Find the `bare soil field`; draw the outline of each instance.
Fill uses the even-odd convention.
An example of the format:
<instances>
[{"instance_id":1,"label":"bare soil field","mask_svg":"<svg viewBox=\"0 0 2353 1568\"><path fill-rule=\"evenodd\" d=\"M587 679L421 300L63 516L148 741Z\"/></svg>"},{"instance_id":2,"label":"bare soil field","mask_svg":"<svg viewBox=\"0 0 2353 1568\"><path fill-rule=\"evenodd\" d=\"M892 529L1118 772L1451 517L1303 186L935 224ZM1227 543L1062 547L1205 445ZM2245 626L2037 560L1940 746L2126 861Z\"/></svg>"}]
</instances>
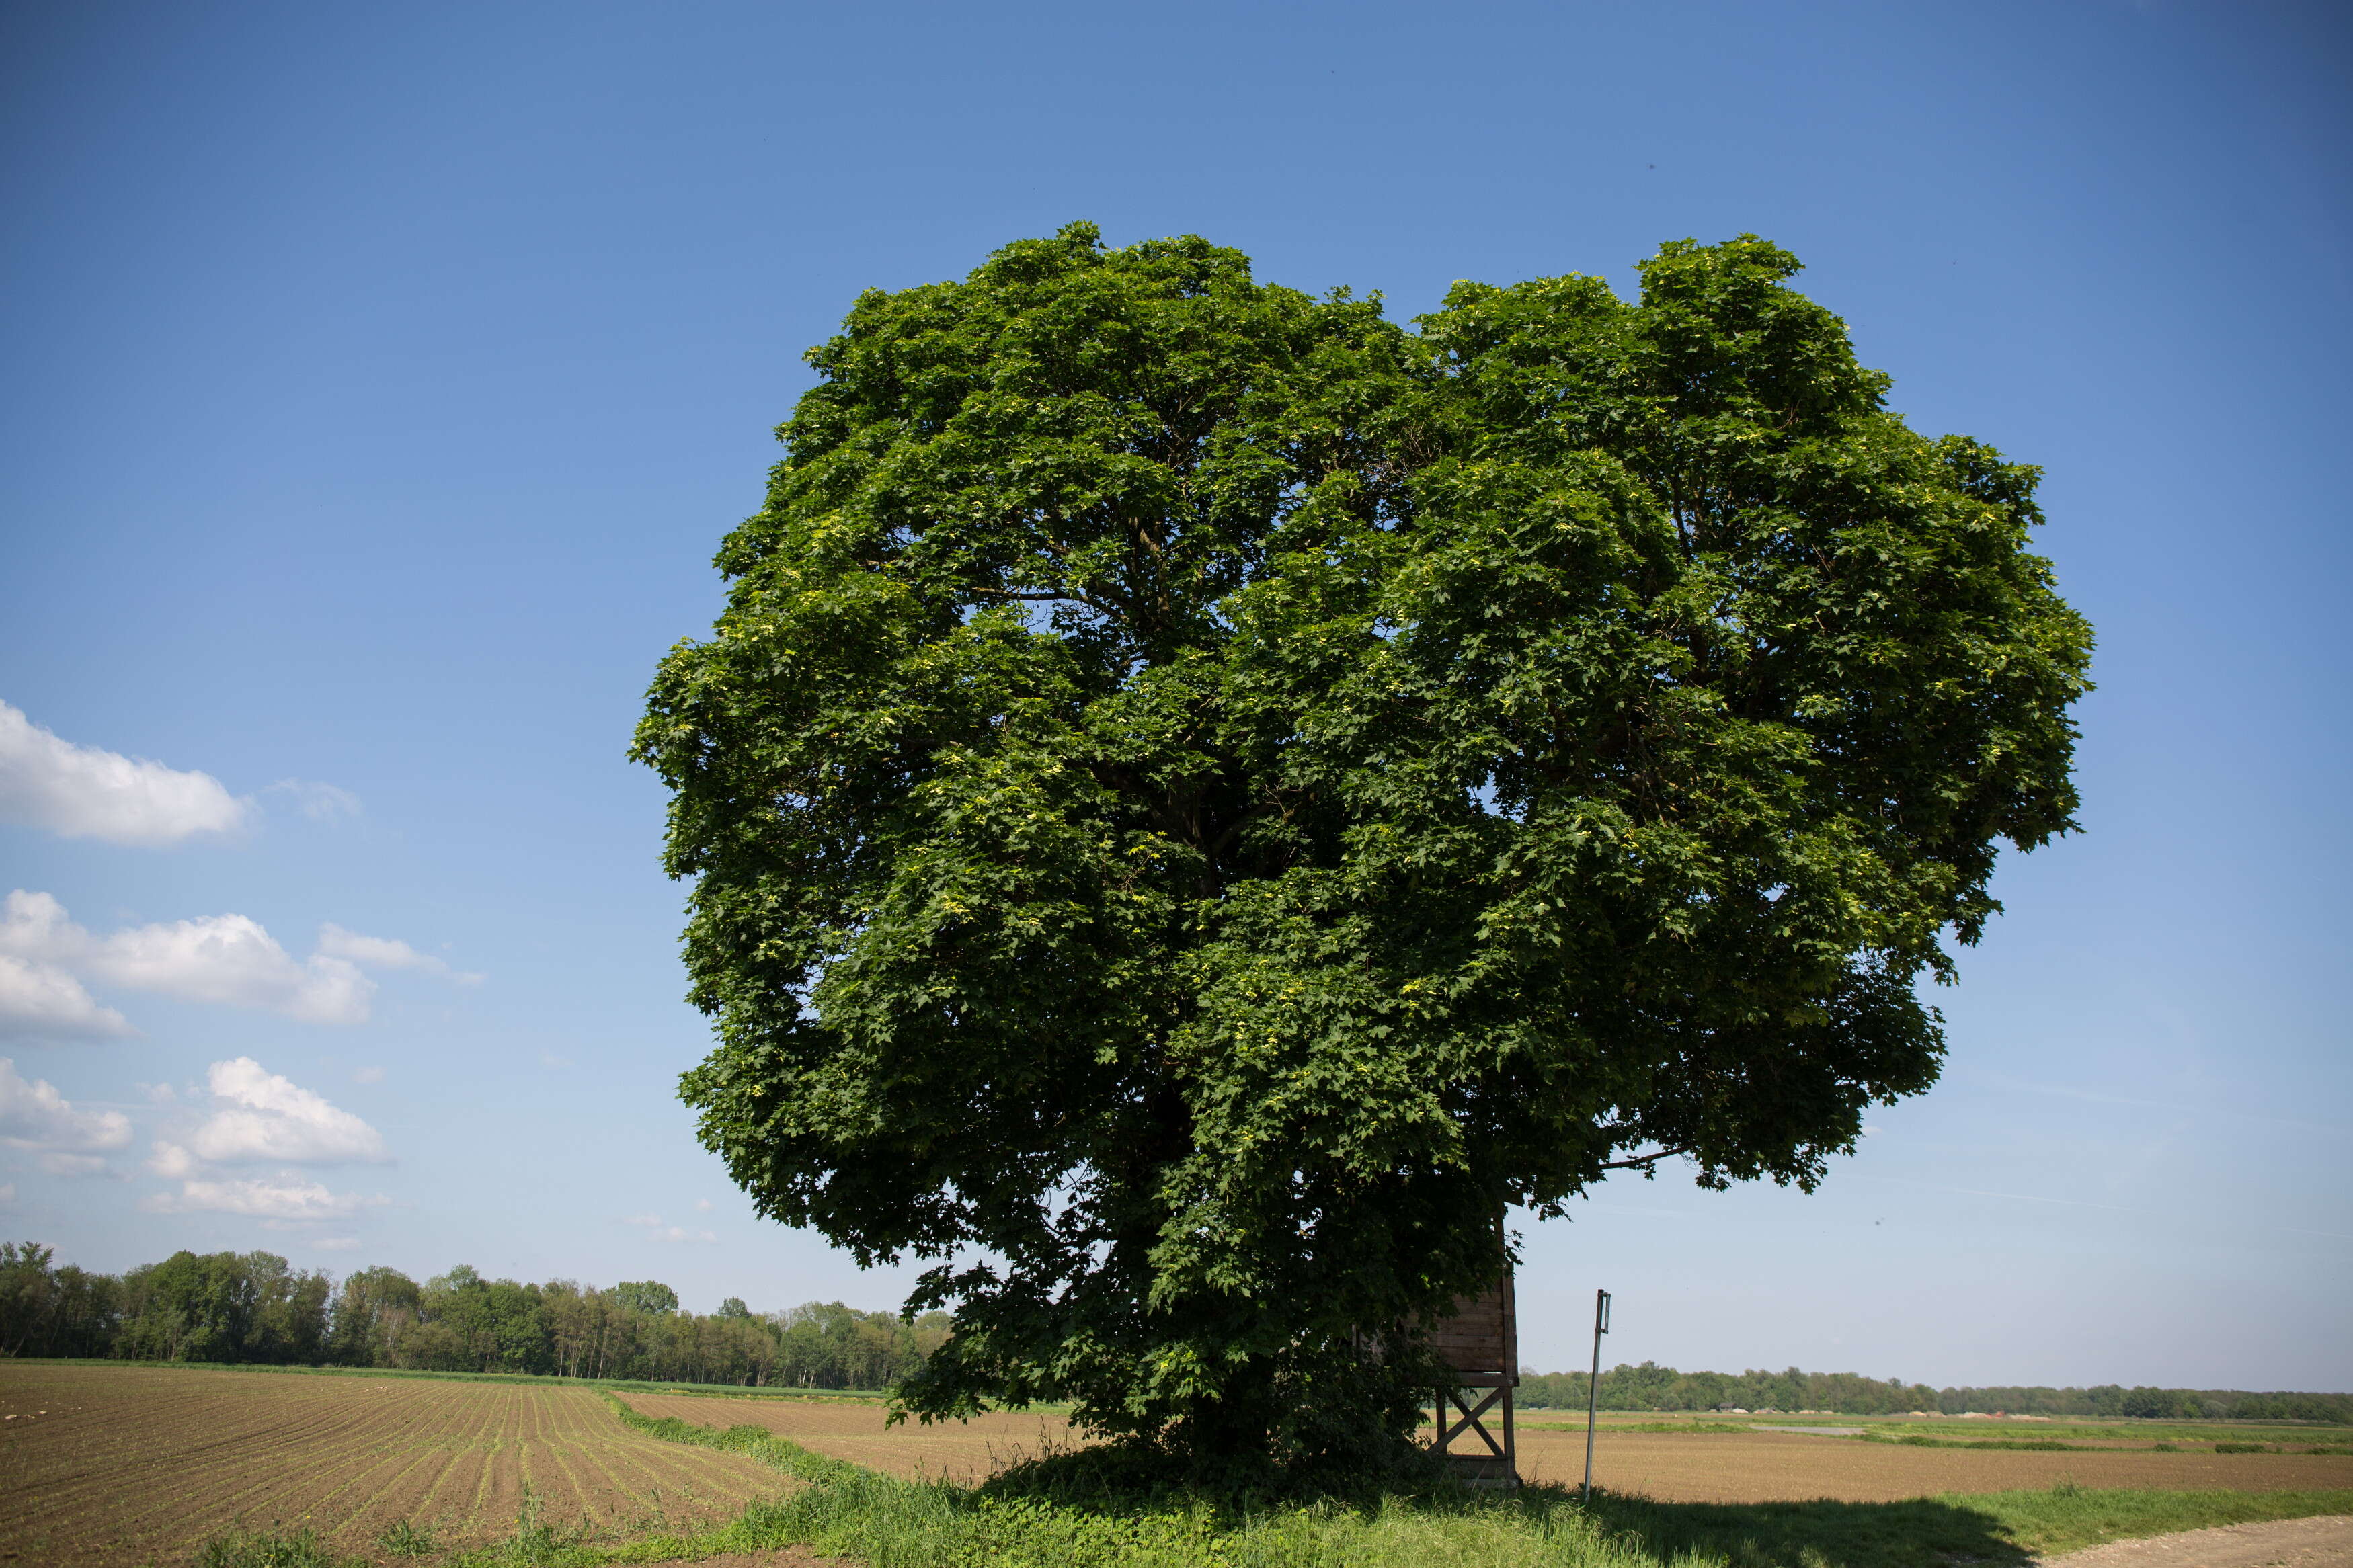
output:
<instances>
[{"instance_id":1,"label":"bare soil field","mask_svg":"<svg viewBox=\"0 0 2353 1568\"><path fill-rule=\"evenodd\" d=\"M66 1565L183 1561L198 1542L233 1525L311 1527L346 1551L360 1551L398 1520L434 1529L449 1544L479 1544L512 1533L528 1487L547 1523L617 1531L714 1522L794 1483L750 1458L664 1442L627 1430L590 1390L461 1382L101 1365L15 1365L0 1361L0 1554L26 1563Z\"/></svg>"},{"instance_id":2,"label":"bare soil field","mask_svg":"<svg viewBox=\"0 0 2353 1568\"><path fill-rule=\"evenodd\" d=\"M763 1426L814 1452L907 1479L944 1479L967 1486L1014 1462L1080 1446L1085 1440L1061 1416L1029 1413L992 1413L966 1422L923 1426L912 1422L887 1427L884 1407L875 1402L738 1399L716 1400L698 1395L624 1394L630 1407L649 1417L671 1416L691 1424L723 1428L741 1424Z\"/></svg>"},{"instance_id":3,"label":"bare soil field","mask_svg":"<svg viewBox=\"0 0 2353 1568\"><path fill-rule=\"evenodd\" d=\"M1873 1503L1941 1494L2043 1489L2066 1480L2084 1488L2244 1490L2315 1489L2353 1487L2353 1457L2272 1454L2162 1453L2143 1449L2052 1452L1914 1447L1795 1433L1617 1433L1603 1427L1595 1445L1596 1486L1675 1502L1753 1502L1826 1499ZM1584 1432L1531 1430L1523 1426L1515 1436L1520 1470L1530 1480L1574 1483L1583 1479Z\"/></svg>"}]
</instances>

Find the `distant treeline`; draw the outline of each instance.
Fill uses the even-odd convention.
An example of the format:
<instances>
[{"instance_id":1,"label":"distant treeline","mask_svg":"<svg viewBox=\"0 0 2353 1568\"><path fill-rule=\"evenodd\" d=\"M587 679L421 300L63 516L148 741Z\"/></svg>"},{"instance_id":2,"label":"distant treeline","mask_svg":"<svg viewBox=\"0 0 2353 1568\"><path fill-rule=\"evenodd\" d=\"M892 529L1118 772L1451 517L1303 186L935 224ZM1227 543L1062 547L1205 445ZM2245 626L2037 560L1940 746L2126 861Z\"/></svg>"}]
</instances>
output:
<instances>
[{"instance_id":1,"label":"distant treeline","mask_svg":"<svg viewBox=\"0 0 2353 1568\"><path fill-rule=\"evenodd\" d=\"M2175 1389L2104 1385L2086 1387L1964 1387L1939 1389L1899 1380L1879 1381L1851 1373L1749 1371L1736 1374L1709 1372L1684 1373L1646 1362L1638 1366L1619 1365L1601 1375L1598 1405L1610 1411L1701 1411L1725 1409L1825 1412L1842 1415L1897 1415L1916 1411L1950 1415L1971 1412L2099 1418L2290 1419L2353 1424L2353 1394ZM1586 1373L1524 1373L1514 1402L1523 1408L1583 1409L1588 1401Z\"/></svg>"},{"instance_id":2,"label":"distant treeline","mask_svg":"<svg viewBox=\"0 0 2353 1568\"><path fill-rule=\"evenodd\" d=\"M711 1316L681 1311L675 1291L654 1280L596 1289L564 1279L537 1284L486 1279L464 1264L420 1284L391 1268L365 1268L337 1281L266 1252L182 1253L115 1277L56 1263L49 1247L0 1242L0 1355L353 1366L812 1388L885 1388L913 1369L949 1335L950 1317L933 1311L911 1322L829 1302L756 1314L733 1297ZM1819 1411L1844 1415L2004 1413L2096 1418L2291 1419L2353 1424L2353 1394L2101 1386L1945 1388L1803 1370L1684 1373L1648 1362L1603 1373L1598 1405L1609 1411ZM1523 1408L1580 1409L1587 1405L1587 1374L1525 1373L1514 1402Z\"/></svg>"},{"instance_id":3,"label":"distant treeline","mask_svg":"<svg viewBox=\"0 0 2353 1568\"><path fill-rule=\"evenodd\" d=\"M881 1389L911 1371L948 1335L950 1319L935 1311L907 1324L892 1314L816 1303L760 1314L731 1298L712 1316L680 1311L675 1291L656 1281L624 1282L602 1289L563 1279L535 1285L484 1278L464 1264L420 1284L391 1268L365 1268L337 1282L326 1272L291 1269L285 1258L265 1252L198 1254L184 1251L116 1277L57 1263L49 1247L0 1242L0 1354L510 1373L770 1386Z\"/></svg>"}]
</instances>

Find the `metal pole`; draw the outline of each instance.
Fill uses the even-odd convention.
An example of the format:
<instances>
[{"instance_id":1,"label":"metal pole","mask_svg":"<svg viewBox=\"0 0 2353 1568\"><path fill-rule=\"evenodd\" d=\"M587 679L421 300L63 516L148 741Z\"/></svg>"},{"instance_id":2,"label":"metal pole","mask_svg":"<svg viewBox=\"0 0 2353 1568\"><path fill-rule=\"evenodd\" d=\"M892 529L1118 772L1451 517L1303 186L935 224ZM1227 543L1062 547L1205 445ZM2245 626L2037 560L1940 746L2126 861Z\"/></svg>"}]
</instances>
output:
<instances>
[{"instance_id":1,"label":"metal pole","mask_svg":"<svg viewBox=\"0 0 2353 1568\"><path fill-rule=\"evenodd\" d=\"M1598 1289L1591 1368L1588 1382L1588 1424L1583 1500L1589 1503L1592 1481L1595 1426L1598 1412L1598 1389L1600 1338L1609 1331L1610 1293Z\"/></svg>"}]
</instances>

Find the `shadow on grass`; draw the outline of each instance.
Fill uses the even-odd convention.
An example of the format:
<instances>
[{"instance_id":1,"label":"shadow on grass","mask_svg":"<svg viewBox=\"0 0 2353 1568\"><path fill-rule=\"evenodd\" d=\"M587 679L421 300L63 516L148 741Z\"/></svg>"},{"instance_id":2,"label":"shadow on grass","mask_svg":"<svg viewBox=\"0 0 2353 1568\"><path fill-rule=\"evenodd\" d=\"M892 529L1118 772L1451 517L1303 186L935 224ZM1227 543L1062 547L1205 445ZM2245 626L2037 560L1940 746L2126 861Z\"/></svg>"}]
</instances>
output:
<instances>
[{"instance_id":1,"label":"shadow on grass","mask_svg":"<svg viewBox=\"0 0 2353 1568\"><path fill-rule=\"evenodd\" d=\"M1174 1484L1102 1448L1052 1454L1002 1472L971 1495L1000 1503L1024 1500L1102 1518L1206 1512L1221 1531L1240 1531L1289 1510L1343 1510L1443 1532L1457 1526L1501 1525L1514 1539L1554 1544L1543 1561L1594 1564L1723 1564L1737 1568L2023 1568L2036 1560L2018 1528L2047 1513L2070 1514L2095 1495L2064 1485L2046 1494L2010 1494L2011 1507L1978 1507L1959 1499L1921 1499L1887 1502L1815 1501L1742 1504L1674 1503L1597 1490L1588 1505L1574 1487L1536 1484L1508 1493L1461 1489L1425 1468L1398 1470L1341 1489L1303 1488L1277 1496L1217 1495Z\"/></svg>"},{"instance_id":2,"label":"shadow on grass","mask_svg":"<svg viewBox=\"0 0 2353 1568\"><path fill-rule=\"evenodd\" d=\"M1597 1523L1612 1535L1639 1540L1649 1553L1667 1562L1688 1553L1726 1561L1736 1568L1933 1568L1939 1564L1982 1564L1989 1568L2021 1568L2034 1559L1989 1512L1932 1498L1887 1502L1810 1501L1743 1504L1672 1503L1596 1492L1590 1510ZM1576 1494L1562 1489L1553 1500L1539 1502L1534 1494L1556 1489L1530 1489L1526 1506L1577 1508Z\"/></svg>"}]
</instances>

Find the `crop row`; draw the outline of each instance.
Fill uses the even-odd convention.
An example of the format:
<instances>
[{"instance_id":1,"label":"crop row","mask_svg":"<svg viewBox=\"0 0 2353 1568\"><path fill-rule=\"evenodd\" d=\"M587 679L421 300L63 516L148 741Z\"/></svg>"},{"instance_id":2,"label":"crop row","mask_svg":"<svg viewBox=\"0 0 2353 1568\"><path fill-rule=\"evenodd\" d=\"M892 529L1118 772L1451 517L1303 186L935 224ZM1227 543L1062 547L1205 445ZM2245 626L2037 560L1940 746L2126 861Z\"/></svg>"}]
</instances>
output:
<instances>
[{"instance_id":1,"label":"crop row","mask_svg":"<svg viewBox=\"0 0 2353 1568\"><path fill-rule=\"evenodd\" d=\"M778 1488L774 1476L750 1461L654 1443L617 1426L590 1393L570 1389L362 1380L293 1380L233 1373L191 1375L128 1367L26 1367L0 1382L0 1405L46 1405L55 1415L7 1425L0 1438L13 1484L0 1500L0 1531L60 1563L176 1548L237 1521L309 1526L355 1545L398 1520L433 1526L452 1541L486 1540L512 1527L528 1489L547 1521L622 1530L659 1520L673 1524L709 1521Z\"/></svg>"}]
</instances>

